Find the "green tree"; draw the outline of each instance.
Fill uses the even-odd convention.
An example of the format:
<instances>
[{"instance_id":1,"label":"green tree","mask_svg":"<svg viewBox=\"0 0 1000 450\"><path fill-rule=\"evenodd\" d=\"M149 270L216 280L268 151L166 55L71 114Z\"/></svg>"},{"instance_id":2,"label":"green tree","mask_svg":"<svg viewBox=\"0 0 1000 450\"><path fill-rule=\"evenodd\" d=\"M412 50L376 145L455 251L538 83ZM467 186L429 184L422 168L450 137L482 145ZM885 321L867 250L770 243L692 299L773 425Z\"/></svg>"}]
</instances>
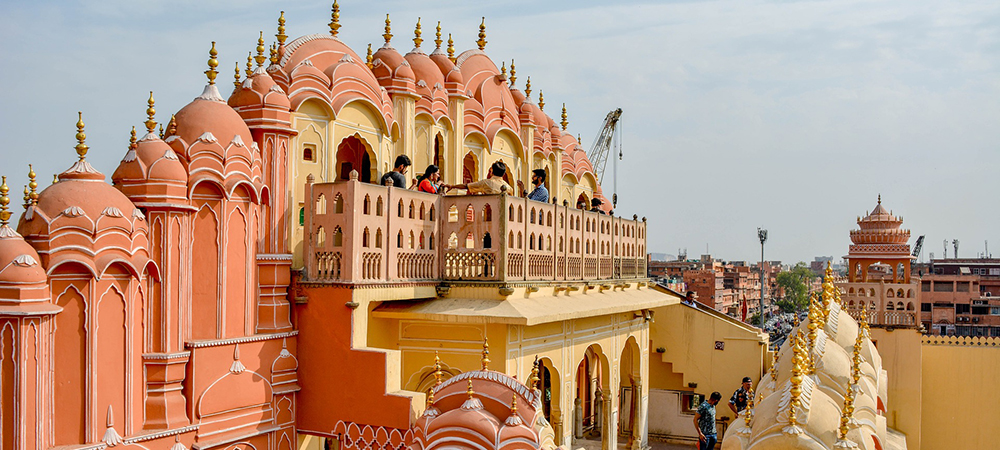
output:
<instances>
[{"instance_id":1,"label":"green tree","mask_svg":"<svg viewBox=\"0 0 1000 450\"><path fill-rule=\"evenodd\" d=\"M777 285L784 290L784 298L775 302L783 312L792 312L804 310L808 304L808 287L812 279L816 276L805 263L799 261L791 270L782 272L777 275L776 279Z\"/></svg>"}]
</instances>

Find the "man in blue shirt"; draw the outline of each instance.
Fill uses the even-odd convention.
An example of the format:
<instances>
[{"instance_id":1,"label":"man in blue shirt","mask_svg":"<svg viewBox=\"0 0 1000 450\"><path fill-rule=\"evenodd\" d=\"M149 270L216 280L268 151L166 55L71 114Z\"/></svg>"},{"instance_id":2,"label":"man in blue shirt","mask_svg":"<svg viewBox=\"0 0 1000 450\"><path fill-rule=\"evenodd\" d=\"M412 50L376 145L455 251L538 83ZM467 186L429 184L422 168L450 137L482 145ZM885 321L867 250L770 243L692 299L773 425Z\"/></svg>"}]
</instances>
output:
<instances>
[{"instance_id":1,"label":"man in blue shirt","mask_svg":"<svg viewBox=\"0 0 1000 450\"><path fill-rule=\"evenodd\" d=\"M699 438L699 450L713 450L717 442L716 425L716 414L715 405L723 398L719 392L713 392L710 396L708 400L703 401L699 407L694 417L694 423L698 432Z\"/></svg>"},{"instance_id":2,"label":"man in blue shirt","mask_svg":"<svg viewBox=\"0 0 1000 450\"><path fill-rule=\"evenodd\" d=\"M544 184L546 177L546 172L541 169L534 169L532 173L531 183L537 187L528 195L528 199L547 203L549 199L549 194Z\"/></svg>"}]
</instances>

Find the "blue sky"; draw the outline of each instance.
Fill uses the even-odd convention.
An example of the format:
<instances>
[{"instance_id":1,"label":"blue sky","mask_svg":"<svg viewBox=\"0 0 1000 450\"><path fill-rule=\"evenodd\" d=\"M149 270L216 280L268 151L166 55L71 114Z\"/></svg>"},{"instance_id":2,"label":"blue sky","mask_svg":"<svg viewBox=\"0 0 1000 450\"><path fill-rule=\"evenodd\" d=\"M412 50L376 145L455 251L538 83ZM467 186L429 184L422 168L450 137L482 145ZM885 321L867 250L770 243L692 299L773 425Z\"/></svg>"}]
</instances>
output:
<instances>
[{"instance_id":1,"label":"blue sky","mask_svg":"<svg viewBox=\"0 0 1000 450\"><path fill-rule=\"evenodd\" d=\"M756 226L769 228L768 257L793 262L821 255L845 255L855 218L873 208L878 194L916 235L927 234L926 250L940 256L942 239L961 239L961 256L975 256L989 239L1000 256L1000 108L1000 1L889 1L527 2L410 1L362 2L341 1L341 38L361 54L369 42L379 46L386 12L392 16L395 48L408 52L414 23L422 16L424 47L432 46L434 24L439 20L460 51L473 47L481 16L487 16L488 52L496 61L516 59L520 86L530 74L535 94L543 89L551 116L564 101L569 109L570 130L589 147L608 110L623 108L624 160L619 163L619 213L650 218L649 250L674 254L680 248L734 260L759 258ZM111 1L93 2L3 2L0 6L0 55L5 63L0 73L0 128L4 169L18 205L28 162L34 163L43 185L73 162L75 111L84 110L91 162L109 177L126 151L130 127L142 125L148 92L153 89L161 121L201 93L209 42L218 41L222 93L228 96L235 61L244 62L261 29L271 43L279 10L285 10L289 36L326 32L331 5L323 2L229 1Z\"/></svg>"}]
</instances>

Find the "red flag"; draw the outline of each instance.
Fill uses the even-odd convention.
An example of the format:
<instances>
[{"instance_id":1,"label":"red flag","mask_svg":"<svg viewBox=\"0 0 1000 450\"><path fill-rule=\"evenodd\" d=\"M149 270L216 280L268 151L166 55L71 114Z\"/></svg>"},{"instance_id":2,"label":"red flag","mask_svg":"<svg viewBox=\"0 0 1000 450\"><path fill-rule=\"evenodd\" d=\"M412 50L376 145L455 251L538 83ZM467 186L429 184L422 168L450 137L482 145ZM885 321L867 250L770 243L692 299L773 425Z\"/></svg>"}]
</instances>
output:
<instances>
[{"instance_id":1,"label":"red flag","mask_svg":"<svg viewBox=\"0 0 1000 450\"><path fill-rule=\"evenodd\" d=\"M745 295L745 293L741 302L741 321L745 322L747 318L747 312L748 312L746 299Z\"/></svg>"}]
</instances>

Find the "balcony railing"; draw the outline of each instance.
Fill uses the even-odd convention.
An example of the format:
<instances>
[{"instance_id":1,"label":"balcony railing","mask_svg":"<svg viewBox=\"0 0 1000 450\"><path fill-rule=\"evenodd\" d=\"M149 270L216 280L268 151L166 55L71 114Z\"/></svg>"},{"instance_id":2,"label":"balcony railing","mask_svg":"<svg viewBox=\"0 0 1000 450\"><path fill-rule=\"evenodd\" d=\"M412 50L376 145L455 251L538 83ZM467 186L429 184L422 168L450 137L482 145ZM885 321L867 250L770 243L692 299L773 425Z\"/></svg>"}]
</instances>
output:
<instances>
[{"instance_id":1,"label":"balcony railing","mask_svg":"<svg viewBox=\"0 0 1000 450\"><path fill-rule=\"evenodd\" d=\"M536 281L633 279L646 277L646 223L634 217L630 220L506 195L444 196L359 182L352 180L329 183L307 183L304 217L305 237L304 250L308 280L315 282L353 283L447 281Z\"/></svg>"}]
</instances>

